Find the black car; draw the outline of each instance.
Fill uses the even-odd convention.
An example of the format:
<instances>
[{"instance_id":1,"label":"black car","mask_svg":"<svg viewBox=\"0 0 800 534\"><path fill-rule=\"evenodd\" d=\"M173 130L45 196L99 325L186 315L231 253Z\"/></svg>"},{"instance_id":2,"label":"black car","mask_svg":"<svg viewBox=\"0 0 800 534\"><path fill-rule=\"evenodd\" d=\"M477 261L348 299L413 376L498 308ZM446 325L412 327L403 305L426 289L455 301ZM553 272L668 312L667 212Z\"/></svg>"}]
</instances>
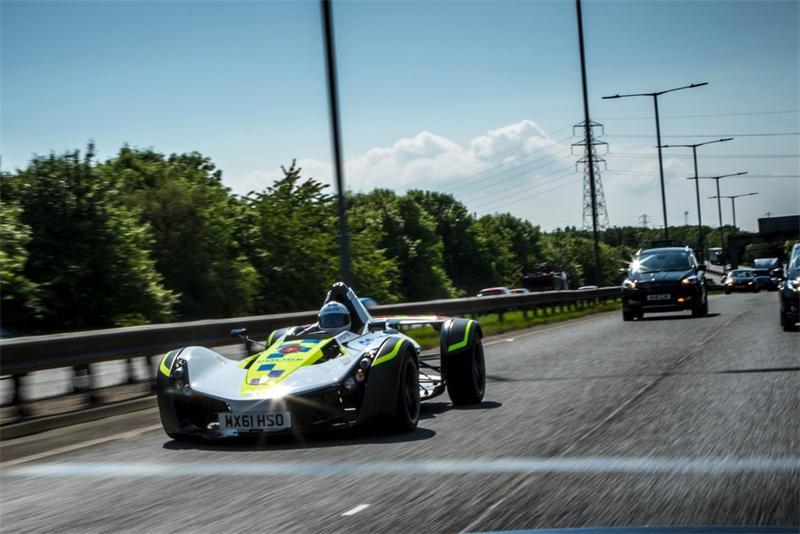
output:
<instances>
[{"instance_id":1,"label":"black car","mask_svg":"<svg viewBox=\"0 0 800 534\"><path fill-rule=\"evenodd\" d=\"M729 294L734 291L758 292L760 288L754 274L754 270L737 269L726 274L722 281L725 288L725 293Z\"/></svg>"},{"instance_id":2,"label":"black car","mask_svg":"<svg viewBox=\"0 0 800 534\"><path fill-rule=\"evenodd\" d=\"M777 289L780 283L780 279L777 274L767 269L756 268L752 270L753 274L760 289L773 290Z\"/></svg>"},{"instance_id":3,"label":"black car","mask_svg":"<svg viewBox=\"0 0 800 534\"><path fill-rule=\"evenodd\" d=\"M628 321L638 318L642 318L645 312L665 312L691 310L693 316L702 316L708 314L707 284L704 274L706 266L698 263L692 250L687 247L671 247L639 250L627 270L627 276L622 285L623 320Z\"/></svg>"},{"instance_id":4,"label":"black car","mask_svg":"<svg viewBox=\"0 0 800 534\"><path fill-rule=\"evenodd\" d=\"M800 319L800 245L795 244L793 249L790 261L783 280L780 285L779 290L780 298L780 323L785 331L790 331L796 329L797 324Z\"/></svg>"}]
</instances>

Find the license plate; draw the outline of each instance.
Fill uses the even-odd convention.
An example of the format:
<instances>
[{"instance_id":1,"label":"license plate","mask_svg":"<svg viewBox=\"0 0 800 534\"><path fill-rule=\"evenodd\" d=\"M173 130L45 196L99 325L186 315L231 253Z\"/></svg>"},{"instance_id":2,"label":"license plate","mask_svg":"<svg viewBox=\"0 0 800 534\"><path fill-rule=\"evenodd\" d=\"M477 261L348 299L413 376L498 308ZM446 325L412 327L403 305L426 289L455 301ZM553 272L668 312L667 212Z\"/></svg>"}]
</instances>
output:
<instances>
[{"instance_id":1,"label":"license plate","mask_svg":"<svg viewBox=\"0 0 800 534\"><path fill-rule=\"evenodd\" d=\"M269 413L263 412L251 412L245 413L225 412L219 414L219 429L236 430L240 432L257 431L275 431L289 429L291 428L291 414L287 411L274 411Z\"/></svg>"},{"instance_id":2,"label":"license plate","mask_svg":"<svg viewBox=\"0 0 800 534\"><path fill-rule=\"evenodd\" d=\"M671 298L671 294L652 294L647 296L647 300L650 301L657 301L670 300Z\"/></svg>"}]
</instances>

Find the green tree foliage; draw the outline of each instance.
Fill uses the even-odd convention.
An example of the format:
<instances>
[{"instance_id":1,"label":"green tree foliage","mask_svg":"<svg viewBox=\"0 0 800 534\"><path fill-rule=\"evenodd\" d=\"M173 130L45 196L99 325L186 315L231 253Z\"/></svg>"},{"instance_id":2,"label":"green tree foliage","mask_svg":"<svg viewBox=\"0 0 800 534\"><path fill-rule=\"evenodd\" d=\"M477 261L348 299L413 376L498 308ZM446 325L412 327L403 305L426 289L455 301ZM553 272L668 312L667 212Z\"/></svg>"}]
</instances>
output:
<instances>
[{"instance_id":1,"label":"green tree foliage","mask_svg":"<svg viewBox=\"0 0 800 534\"><path fill-rule=\"evenodd\" d=\"M436 230L436 222L412 196L398 196L390 190L377 189L369 193L354 195L352 201L356 209L372 210L380 222L381 230L381 239L377 246L385 252L385 257L395 261L399 271L399 288L405 300L421 300L435 298L447 298L455 295L455 290L443 266L443 248L442 241Z\"/></svg>"},{"instance_id":2,"label":"green tree foliage","mask_svg":"<svg viewBox=\"0 0 800 534\"><path fill-rule=\"evenodd\" d=\"M282 168L284 176L263 192L253 193L245 199L246 212L242 220L244 226L243 233L250 261L261 279L261 289L258 295L257 308L264 312L309 309L319 306L325 293L338 278L338 246L336 240L336 221L333 199L326 191L327 186L313 179L302 179L300 168L293 162L289 168Z\"/></svg>"},{"instance_id":3,"label":"green tree foliage","mask_svg":"<svg viewBox=\"0 0 800 534\"><path fill-rule=\"evenodd\" d=\"M243 315L253 310L255 296L259 289L259 278L245 255L239 236L239 219L243 206L221 182L221 173L209 159L197 153L166 156L150 150L139 150L123 147L117 156L98 166L99 179L109 182L120 181L125 204L137 211L142 224L151 228L153 237L152 256L166 286L180 296L174 311L183 319L194 319Z\"/></svg>"},{"instance_id":4,"label":"green tree foliage","mask_svg":"<svg viewBox=\"0 0 800 534\"><path fill-rule=\"evenodd\" d=\"M0 271L0 300L4 325L23 325L28 318L39 318L41 311L37 286L25 276L24 270L28 257L27 246L31 239L30 228L20 221L20 207L4 200L0 205ZM9 176L2 176L2 183L6 184Z\"/></svg>"},{"instance_id":5,"label":"green tree foliage","mask_svg":"<svg viewBox=\"0 0 800 534\"><path fill-rule=\"evenodd\" d=\"M153 240L149 226L141 224L136 208L122 204L118 180L101 179L93 163L93 147L91 143L83 157L77 151L57 156L35 157L28 167L4 178L3 199L20 207L19 222L31 230L23 276L37 285L41 308L39 317L29 315L8 327L21 331L62 331L169 320L176 296L166 289L150 255Z\"/></svg>"}]
</instances>

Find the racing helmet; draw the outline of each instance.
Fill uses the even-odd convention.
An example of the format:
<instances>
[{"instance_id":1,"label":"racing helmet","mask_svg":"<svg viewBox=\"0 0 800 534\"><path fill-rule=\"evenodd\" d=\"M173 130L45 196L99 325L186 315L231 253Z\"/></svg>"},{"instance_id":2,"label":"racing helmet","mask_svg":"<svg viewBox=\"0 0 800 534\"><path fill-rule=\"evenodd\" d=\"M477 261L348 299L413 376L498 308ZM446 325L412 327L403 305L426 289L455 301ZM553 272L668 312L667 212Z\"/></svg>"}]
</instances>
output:
<instances>
[{"instance_id":1,"label":"racing helmet","mask_svg":"<svg viewBox=\"0 0 800 534\"><path fill-rule=\"evenodd\" d=\"M318 325L321 330L335 335L349 329L351 325L351 318L348 309L342 304L338 302L332 301L323 305L318 316Z\"/></svg>"}]
</instances>

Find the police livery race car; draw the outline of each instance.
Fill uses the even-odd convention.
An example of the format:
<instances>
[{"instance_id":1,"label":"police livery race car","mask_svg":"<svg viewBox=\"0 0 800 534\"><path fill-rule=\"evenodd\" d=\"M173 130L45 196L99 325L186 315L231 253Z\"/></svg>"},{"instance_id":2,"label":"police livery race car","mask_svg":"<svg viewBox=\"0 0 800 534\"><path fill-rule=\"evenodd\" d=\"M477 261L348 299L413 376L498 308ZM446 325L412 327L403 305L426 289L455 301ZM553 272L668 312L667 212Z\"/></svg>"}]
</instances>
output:
<instances>
[{"instance_id":1,"label":"police livery race car","mask_svg":"<svg viewBox=\"0 0 800 534\"><path fill-rule=\"evenodd\" d=\"M204 437L228 437L278 432L288 433L347 427L375 422L398 432L408 432L416 428L420 414L420 403L447 392L455 405L478 403L484 398L485 368L481 328L476 320L426 316L372 317L351 288L337 282L328 293L315 324L278 329L269 335L263 351L242 360L231 359L205 347L188 347L168 352L159 363L156 382L159 411L164 430L174 440L183 440ZM427 324L440 332L440 354L421 357L420 345L399 329ZM252 342L242 328L231 332Z\"/></svg>"}]
</instances>

